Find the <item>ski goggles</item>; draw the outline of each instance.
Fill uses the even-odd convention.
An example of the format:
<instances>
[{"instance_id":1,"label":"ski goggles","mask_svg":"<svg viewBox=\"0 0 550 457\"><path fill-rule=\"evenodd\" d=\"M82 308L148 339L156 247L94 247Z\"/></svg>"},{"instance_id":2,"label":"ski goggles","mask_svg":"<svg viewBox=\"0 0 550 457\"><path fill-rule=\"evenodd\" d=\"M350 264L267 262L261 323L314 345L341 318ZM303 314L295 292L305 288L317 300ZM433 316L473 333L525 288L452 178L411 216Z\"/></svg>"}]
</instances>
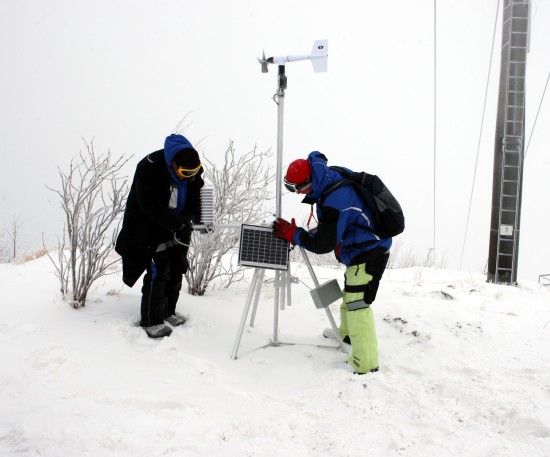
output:
<instances>
[{"instance_id":1,"label":"ski goggles","mask_svg":"<svg viewBox=\"0 0 550 457\"><path fill-rule=\"evenodd\" d=\"M175 165L174 168L177 175L179 177L184 179L193 177L194 176L198 173L202 166L202 162L195 168L191 169L180 166Z\"/></svg>"},{"instance_id":2,"label":"ski goggles","mask_svg":"<svg viewBox=\"0 0 550 457\"><path fill-rule=\"evenodd\" d=\"M311 177L308 177L305 181L299 184L292 183L288 181L285 177L284 180L284 184L287 190L294 193L295 192L299 192L304 190L309 186L311 185Z\"/></svg>"}]
</instances>

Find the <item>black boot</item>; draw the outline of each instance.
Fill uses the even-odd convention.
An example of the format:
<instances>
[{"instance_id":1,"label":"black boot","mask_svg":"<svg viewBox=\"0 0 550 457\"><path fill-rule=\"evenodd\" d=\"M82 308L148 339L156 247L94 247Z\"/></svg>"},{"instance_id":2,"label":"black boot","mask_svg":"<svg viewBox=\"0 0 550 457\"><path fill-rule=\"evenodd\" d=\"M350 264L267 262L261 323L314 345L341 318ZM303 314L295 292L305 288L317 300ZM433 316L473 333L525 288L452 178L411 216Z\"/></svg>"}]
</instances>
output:
<instances>
[{"instance_id":1,"label":"black boot","mask_svg":"<svg viewBox=\"0 0 550 457\"><path fill-rule=\"evenodd\" d=\"M161 339L168 336L172 333L172 329L169 327L163 324L159 324L159 325L144 327L143 328L149 337L155 339Z\"/></svg>"}]
</instances>

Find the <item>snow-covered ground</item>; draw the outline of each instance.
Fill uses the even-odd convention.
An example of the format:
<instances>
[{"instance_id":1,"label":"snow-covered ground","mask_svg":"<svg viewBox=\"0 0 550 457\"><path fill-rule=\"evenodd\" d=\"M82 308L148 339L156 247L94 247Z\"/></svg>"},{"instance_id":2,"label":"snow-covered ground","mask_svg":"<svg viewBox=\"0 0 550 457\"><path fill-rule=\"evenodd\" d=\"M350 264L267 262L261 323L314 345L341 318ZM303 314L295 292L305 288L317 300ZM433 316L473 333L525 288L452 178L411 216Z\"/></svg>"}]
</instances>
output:
<instances>
[{"instance_id":1,"label":"snow-covered ground","mask_svg":"<svg viewBox=\"0 0 550 457\"><path fill-rule=\"evenodd\" d=\"M379 340L381 371L358 377L340 367L346 356L319 335L329 325L325 312L315 309L305 284L311 283L306 270L298 266L294 273L304 282L293 286L293 305L279 313L280 341L297 344L263 348L273 335L273 284L264 284L254 327L246 327L236 361L230 358L245 302L247 284L193 298L183 292L178 310L189 317L188 323L160 342L149 339L137 325L140 289L122 288L119 274L100 279L84 309L75 310L60 300L51 262L45 257L18 265L0 265L0 291L2 298L0 325L0 456L94 457L183 456L403 456L534 457L550 456L550 289L533 283L512 287L487 284L483 277L448 271L417 268L387 271L374 307ZM341 281L343 269L315 268L321 282L334 277ZM338 322L338 304L330 308Z\"/></svg>"}]
</instances>

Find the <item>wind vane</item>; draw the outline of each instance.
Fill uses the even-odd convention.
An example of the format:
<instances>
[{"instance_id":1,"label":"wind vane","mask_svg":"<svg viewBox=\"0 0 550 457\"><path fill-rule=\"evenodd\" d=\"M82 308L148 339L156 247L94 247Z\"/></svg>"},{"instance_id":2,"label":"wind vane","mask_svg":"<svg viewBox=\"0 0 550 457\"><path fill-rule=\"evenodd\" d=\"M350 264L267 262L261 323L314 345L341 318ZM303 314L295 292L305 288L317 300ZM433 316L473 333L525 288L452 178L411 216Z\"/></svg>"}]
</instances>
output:
<instances>
[{"instance_id":1,"label":"wind vane","mask_svg":"<svg viewBox=\"0 0 550 457\"><path fill-rule=\"evenodd\" d=\"M328 56L328 40L318 40L314 42L311 54L303 55L297 55L275 56L266 58L263 51L262 58L258 58L262 69L262 73L268 73L268 64L284 65L288 62L307 60L311 60L312 65L315 72L327 72Z\"/></svg>"}]
</instances>

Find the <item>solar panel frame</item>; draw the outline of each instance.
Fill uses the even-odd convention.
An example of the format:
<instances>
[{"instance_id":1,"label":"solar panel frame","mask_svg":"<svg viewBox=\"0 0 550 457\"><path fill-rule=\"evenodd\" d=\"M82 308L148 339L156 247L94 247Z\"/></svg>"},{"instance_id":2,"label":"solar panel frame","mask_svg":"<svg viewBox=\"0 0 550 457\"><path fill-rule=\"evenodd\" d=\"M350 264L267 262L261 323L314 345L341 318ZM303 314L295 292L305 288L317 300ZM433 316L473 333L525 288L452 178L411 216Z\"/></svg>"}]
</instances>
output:
<instances>
[{"instance_id":1,"label":"solar panel frame","mask_svg":"<svg viewBox=\"0 0 550 457\"><path fill-rule=\"evenodd\" d=\"M272 227L270 227L242 224L241 229L241 233L239 250L238 265L277 270L288 270L289 256L289 242L276 237L272 232Z\"/></svg>"}]
</instances>

